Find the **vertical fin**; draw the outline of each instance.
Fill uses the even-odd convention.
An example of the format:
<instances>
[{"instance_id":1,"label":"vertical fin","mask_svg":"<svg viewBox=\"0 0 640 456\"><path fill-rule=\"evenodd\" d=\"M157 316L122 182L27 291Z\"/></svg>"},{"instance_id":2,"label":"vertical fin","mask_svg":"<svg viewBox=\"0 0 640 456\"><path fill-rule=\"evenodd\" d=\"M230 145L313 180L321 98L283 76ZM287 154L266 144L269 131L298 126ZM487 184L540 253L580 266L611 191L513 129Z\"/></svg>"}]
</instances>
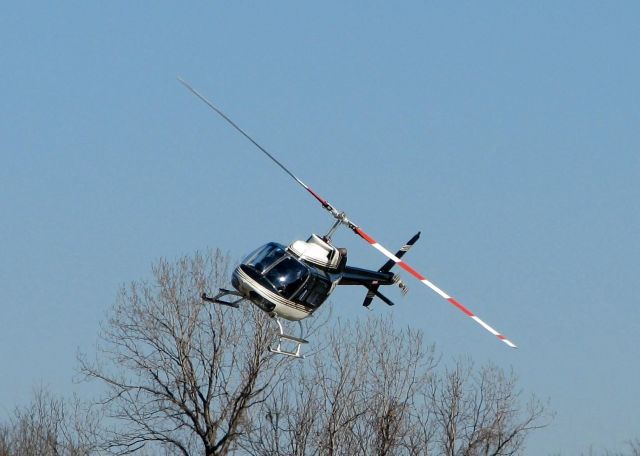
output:
<instances>
[{"instance_id":1,"label":"vertical fin","mask_svg":"<svg viewBox=\"0 0 640 456\"><path fill-rule=\"evenodd\" d=\"M402 247L395 254L396 258L402 258L411 248L419 238L421 233L418 232ZM380 297L381 295L377 291L380 285L373 285L372 287L368 287L369 291L366 296L362 306L367 307L371 304L374 296L378 295ZM387 272L397 263L390 259L379 269L379 272ZM404 293L406 293L406 288L401 287Z\"/></svg>"}]
</instances>

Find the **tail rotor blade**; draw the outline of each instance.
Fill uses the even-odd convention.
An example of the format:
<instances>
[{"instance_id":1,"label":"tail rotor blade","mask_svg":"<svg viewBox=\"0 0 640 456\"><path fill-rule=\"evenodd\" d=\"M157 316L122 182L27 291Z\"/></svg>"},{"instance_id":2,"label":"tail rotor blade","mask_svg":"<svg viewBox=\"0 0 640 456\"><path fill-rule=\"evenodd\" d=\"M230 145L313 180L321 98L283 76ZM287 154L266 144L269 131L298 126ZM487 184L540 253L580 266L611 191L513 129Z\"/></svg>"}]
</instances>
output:
<instances>
[{"instance_id":1,"label":"tail rotor blade","mask_svg":"<svg viewBox=\"0 0 640 456\"><path fill-rule=\"evenodd\" d=\"M511 348L517 348L517 346L502 334L486 323L455 299L449 295L405 262L393 254L360 228L355 225L352 230L384 255L428 287L457 308L489 332L495 336Z\"/></svg>"}]
</instances>

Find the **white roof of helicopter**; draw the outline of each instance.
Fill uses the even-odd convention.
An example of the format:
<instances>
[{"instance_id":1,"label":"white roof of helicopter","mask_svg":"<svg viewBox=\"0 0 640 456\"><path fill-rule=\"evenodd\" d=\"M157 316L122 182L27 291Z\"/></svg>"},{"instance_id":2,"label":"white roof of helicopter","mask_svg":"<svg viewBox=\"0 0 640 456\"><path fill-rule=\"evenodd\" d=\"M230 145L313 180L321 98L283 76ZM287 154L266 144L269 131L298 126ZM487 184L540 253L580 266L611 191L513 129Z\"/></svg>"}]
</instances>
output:
<instances>
[{"instance_id":1,"label":"white roof of helicopter","mask_svg":"<svg viewBox=\"0 0 640 456\"><path fill-rule=\"evenodd\" d=\"M338 249L325 241L314 233L307 241L298 240L293 242L289 247L290 251L302 260L329 269L337 269L341 259L341 255Z\"/></svg>"}]
</instances>

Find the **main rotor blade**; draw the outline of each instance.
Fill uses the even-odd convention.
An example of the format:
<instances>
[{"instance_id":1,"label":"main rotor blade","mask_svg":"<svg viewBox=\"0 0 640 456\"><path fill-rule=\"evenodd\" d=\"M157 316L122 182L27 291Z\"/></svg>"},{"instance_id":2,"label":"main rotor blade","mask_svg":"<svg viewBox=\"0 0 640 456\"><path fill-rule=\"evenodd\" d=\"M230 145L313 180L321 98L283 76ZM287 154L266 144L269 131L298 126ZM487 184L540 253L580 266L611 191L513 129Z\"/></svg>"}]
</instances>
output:
<instances>
[{"instance_id":1,"label":"main rotor blade","mask_svg":"<svg viewBox=\"0 0 640 456\"><path fill-rule=\"evenodd\" d=\"M393 254L360 228L354 225L351 229L384 255L394 262L400 267L406 271L461 311L485 329L512 348L517 348L517 346L503 335L482 320L454 298L450 296L405 262Z\"/></svg>"},{"instance_id":2,"label":"main rotor blade","mask_svg":"<svg viewBox=\"0 0 640 456\"><path fill-rule=\"evenodd\" d=\"M234 128L250 141L261 151L281 168L285 172L322 204L324 208L334 213L335 209L331 205L288 169L278 160L233 121L223 112L182 78L178 77L178 81L202 101L218 114Z\"/></svg>"},{"instance_id":3,"label":"main rotor blade","mask_svg":"<svg viewBox=\"0 0 640 456\"><path fill-rule=\"evenodd\" d=\"M497 331L474 314L454 298L450 296L398 257L385 248L355 224L349 220L343 212L339 211L296 176L279 161L228 117L188 83L178 76L178 81L225 120L233 127L250 141L261 151L274 162L293 179L306 190L328 210L337 220L346 225L375 248L395 263L449 302L475 321L485 329L497 337L510 347L517 348L514 344L503 335Z\"/></svg>"}]
</instances>

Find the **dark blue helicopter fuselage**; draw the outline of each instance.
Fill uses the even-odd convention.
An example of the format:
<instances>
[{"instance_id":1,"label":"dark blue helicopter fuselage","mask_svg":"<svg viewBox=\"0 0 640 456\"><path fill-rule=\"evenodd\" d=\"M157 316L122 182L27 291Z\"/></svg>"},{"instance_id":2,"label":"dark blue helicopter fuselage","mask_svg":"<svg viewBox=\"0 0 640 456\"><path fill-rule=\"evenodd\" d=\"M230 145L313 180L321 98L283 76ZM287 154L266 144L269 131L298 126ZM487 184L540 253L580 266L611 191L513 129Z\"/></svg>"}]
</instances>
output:
<instances>
[{"instance_id":1,"label":"dark blue helicopter fuselage","mask_svg":"<svg viewBox=\"0 0 640 456\"><path fill-rule=\"evenodd\" d=\"M313 262L295 254L292 250L279 243L271 242L249 254L235 270L232 277L232 284L239 293L266 312L290 320L300 320L310 315L322 305L337 285L362 285L366 287L378 285L387 285L395 283L391 272L372 271L346 265L346 251L342 252L345 260L336 262L337 267L332 268L319 266L317 261Z\"/></svg>"}]
</instances>

